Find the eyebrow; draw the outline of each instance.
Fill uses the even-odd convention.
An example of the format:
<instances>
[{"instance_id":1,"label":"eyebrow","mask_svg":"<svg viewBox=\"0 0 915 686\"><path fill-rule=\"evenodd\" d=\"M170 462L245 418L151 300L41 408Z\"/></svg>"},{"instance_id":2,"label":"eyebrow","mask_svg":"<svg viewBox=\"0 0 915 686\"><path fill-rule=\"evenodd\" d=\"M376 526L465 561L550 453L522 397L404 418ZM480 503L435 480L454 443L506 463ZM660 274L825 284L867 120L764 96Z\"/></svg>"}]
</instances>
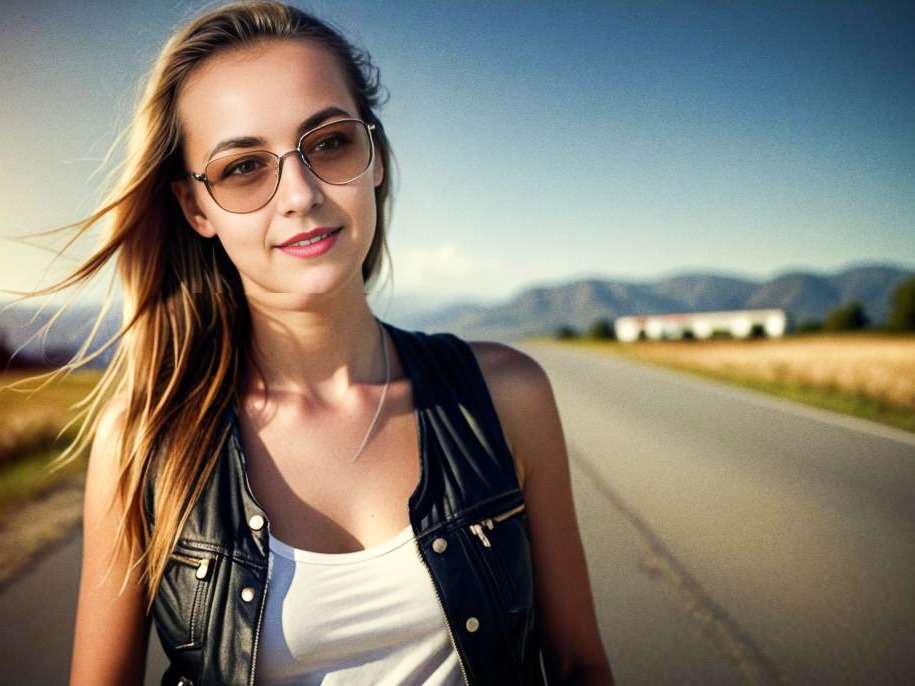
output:
<instances>
[{"instance_id":1,"label":"eyebrow","mask_svg":"<svg viewBox=\"0 0 915 686\"><path fill-rule=\"evenodd\" d=\"M229 149L261 147L266 145L266 141L263 137L249 136L243 136L222 140L214 146L206 158L207 162L211 161L216 155ZM354 117L350 113L338 107L330 106L319 111L309 117L300 124L297 130L297 139L307 132L326 120L335 116Z\"/></svg>"}]
</instances>

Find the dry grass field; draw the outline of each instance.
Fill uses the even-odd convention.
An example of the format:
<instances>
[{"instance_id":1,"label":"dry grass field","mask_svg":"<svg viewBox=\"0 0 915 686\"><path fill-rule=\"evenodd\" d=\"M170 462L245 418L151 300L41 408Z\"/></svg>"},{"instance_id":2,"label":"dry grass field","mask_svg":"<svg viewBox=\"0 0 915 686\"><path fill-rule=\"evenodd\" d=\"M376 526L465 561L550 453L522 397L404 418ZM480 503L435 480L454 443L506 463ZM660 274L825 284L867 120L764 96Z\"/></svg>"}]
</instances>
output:
<instances>
[{"instance_id":1,"label":"dry grass field","mask_svg":"<svg viewBox=\"0 0 915 686\"><path fill-rule=\"evenodd\" d=\"M860 336L845 335L744 341L714 340L699 343L668 341L636 343L624 352L636 358L727 373L755 379L821 387L867 396L885 403L915 409L915 338Z\"/></svg>"},{"instance_id":2,"label":"dry grass field","mask_svg":"<svg viewBox=\"0 0 915 686\"><path fill-rule=\"evenodd\" d=\"M635 359L700 372L720 379L742 383L814 404L844 411L915 430L915 336L902 336L867 334L823 334L779 339L683 341L644 341L630 344L608 343L588 343L584 344Z\"/></svg>"},{"instance_id":3,"label":"dry grass field","mask_svg":"<svg viewBox=\"0 0 915 686\"><path fill-rule=\"evenodd\" d=\"M73 374L35 393L12 390L9 385L28 376L22 372L0 372L0 512L7 505L33 496L45 490L82 465L76 464L67 469L52 473L47 469L50 462L75 435L75 429L68 430L63 436L58 436L74 413L71 407L89 391L99 378L99 372L86 371Z\"/></svg>"}]
</instances>

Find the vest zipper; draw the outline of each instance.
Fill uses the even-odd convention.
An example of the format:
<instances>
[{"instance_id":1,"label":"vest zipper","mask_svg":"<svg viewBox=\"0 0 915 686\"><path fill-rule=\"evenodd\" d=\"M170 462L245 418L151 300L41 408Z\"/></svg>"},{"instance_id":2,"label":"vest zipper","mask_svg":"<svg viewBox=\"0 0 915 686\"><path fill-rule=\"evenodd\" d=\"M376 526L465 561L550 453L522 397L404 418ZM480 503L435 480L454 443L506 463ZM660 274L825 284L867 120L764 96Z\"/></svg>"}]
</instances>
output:
<instances>
[{"instance_id":1,"label":"vest zipper","mask_svg":"<svg viewBox=\"0 0 915 686\"><path fill-rule=\"evenodd\" d=\"M252 652L252 660L249 679L248 686L253 686L254 682L257 656L257 651L265 606L266 604L270 573L269 562L269 543L267 556L268 564L268 568L264 583L261 599L261 604L255 628ZM246 459L240 443L240 438L236 438L239 458L240 457L245 490L255 504L259 507L253 493L248 476L247 470ZM269 520L265 519L267 526L269 532ZM238 417L236 407L236 422Z\"/></svg>"},{"instance_id":2,"label":"vest zipper","mask_svg":"<svg viewBox=\"0 0 915 686\"><path fill-rule=\"evenodd\" d=\"M200 559L173 552L170 557L177 561L189 566L196 567L197 569L195 576L198 580L204 580L208 577L210 558L204 558Z\"/></svg>"},{"instance_id":3,"label":"vest zipper","mask_svg":"<svg viewBox=\"0 0 915 686\"><path fill-rule=\"evenodd\" d=\"M253 686L254 682L257 656L257 652L264 611L267 597L267 591L269 584L269 553L268 555L268 572L264 582L264 586L261 599L261 604L255 629L252 653L252 662L249 682L249 686Z\"/></svg>"},{"instance_id":4,"label":"vest zipper","mask_svg":"<svg viewBox=\"0 0 915 686\"><path fill-rule=\"evenodd\" d=\"M521 512L526 508L523 503L507 511L473 524L468 527L470 531L480 540L484 547L491 547L491 542L483 529L490 531L494 529L496 523L499 523L512 516Z\"/></svg>"},{"instance_id":5,"label":"vest zipper","mask_svg":"<svg viewBox=\"0 0 915 686\"><path fill-rule=\"evenodd\" d=\"M466 685L470 686L470 684L462 657L456 643L451 625L446 612L437 586L432 576L432 572L421 552L418 540L414 536L414 540L419 557L428 574L441 611L449 638L458 660L463 680Z\"/></svg>"}]
</instances>

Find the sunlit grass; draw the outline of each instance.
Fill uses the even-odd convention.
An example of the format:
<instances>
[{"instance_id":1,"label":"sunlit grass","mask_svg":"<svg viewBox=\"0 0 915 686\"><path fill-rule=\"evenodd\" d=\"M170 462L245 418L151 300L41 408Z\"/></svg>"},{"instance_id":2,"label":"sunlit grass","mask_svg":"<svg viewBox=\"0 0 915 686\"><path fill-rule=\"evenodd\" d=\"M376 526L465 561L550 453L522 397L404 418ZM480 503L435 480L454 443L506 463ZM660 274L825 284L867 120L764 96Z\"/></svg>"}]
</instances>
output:
<instances>
[{"instance_id":1,"label":"sunlit grass","mask_svg":"<svg viewBox=\"0 0 915 686\"><path fill-rule=\"evenodd\" d=\"M62 430L75 413L72 406L86 395L99 379L100 372L82 371L70 375L39 390L33 390L41 383L29 378L30 374L22 372L0 372L0 511L18 502L32 498L85 468L84 457L59 470L51 471L49 465L76 435L76 427L71 427L61 434ZM28 379L27 387L11 388L10 384Z\"/></svg>"},{"instance_id":2,"label":"sunlit grass","mask_svg":"<svg viewBox=\"0 0 915 686\"><path fill-rule=\"evenodd\" d=\"M0 512L11 506L39 495L59 482L84 470L86 465L85 458L77 460L52 473L48 469L49 463L59 454L60 450L48 450L26 455L0 468Z\"/></svg>"}]
</instances>

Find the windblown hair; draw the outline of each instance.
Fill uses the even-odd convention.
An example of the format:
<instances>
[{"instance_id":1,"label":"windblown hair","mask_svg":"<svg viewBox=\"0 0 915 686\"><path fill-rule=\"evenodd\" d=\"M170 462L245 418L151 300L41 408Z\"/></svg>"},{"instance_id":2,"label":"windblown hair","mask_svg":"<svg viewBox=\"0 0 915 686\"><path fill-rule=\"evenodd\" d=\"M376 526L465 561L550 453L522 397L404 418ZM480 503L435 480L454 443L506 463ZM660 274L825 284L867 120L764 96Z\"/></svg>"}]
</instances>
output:
<instances>
[{"instance_id":1,"label":"windblown hair","mask_svg":"<svg viewBox=\"0 0 915 686\"><path fill-rule=\"evenodd\" d=\"M190 228L172 192L171 181L183 171L182 133L177 111L179 94L190 74L206 60L225 51L276 40L300 39L318 42L340 61L362 120L375 124L376 149L386 170L390 169L390 146L374 110L382 104L382 87L368 54L357 49L332 28L300 10L281 3L263 1L225 5L196 18L179 30L162 49L142 94L129 131L126 156L118 183L96 212L76 226L77 238L102 219L106 221L100 248L69 277L42 292L53 292L86 282L114 258L124 297L123 326L114 339L119 343L110 365L90 397L79 436L62 457L67 462L84 451L98 423L100 408L114 396L121 411L118 492L123 513L116 540L140 574L151 604L170 554L189 513L214 466L226 436L225 413L234 402L250 347L250 318L239 275L216 239L204 239ZM361 269L365 284L375 281L386 253L385 228L389 214L390 174L385 173L383 183L376 188L376 234ZM70 367L92 359L84 347ZM154 478L152 504L143 496Z\"/></svg>"}]
</instances>

